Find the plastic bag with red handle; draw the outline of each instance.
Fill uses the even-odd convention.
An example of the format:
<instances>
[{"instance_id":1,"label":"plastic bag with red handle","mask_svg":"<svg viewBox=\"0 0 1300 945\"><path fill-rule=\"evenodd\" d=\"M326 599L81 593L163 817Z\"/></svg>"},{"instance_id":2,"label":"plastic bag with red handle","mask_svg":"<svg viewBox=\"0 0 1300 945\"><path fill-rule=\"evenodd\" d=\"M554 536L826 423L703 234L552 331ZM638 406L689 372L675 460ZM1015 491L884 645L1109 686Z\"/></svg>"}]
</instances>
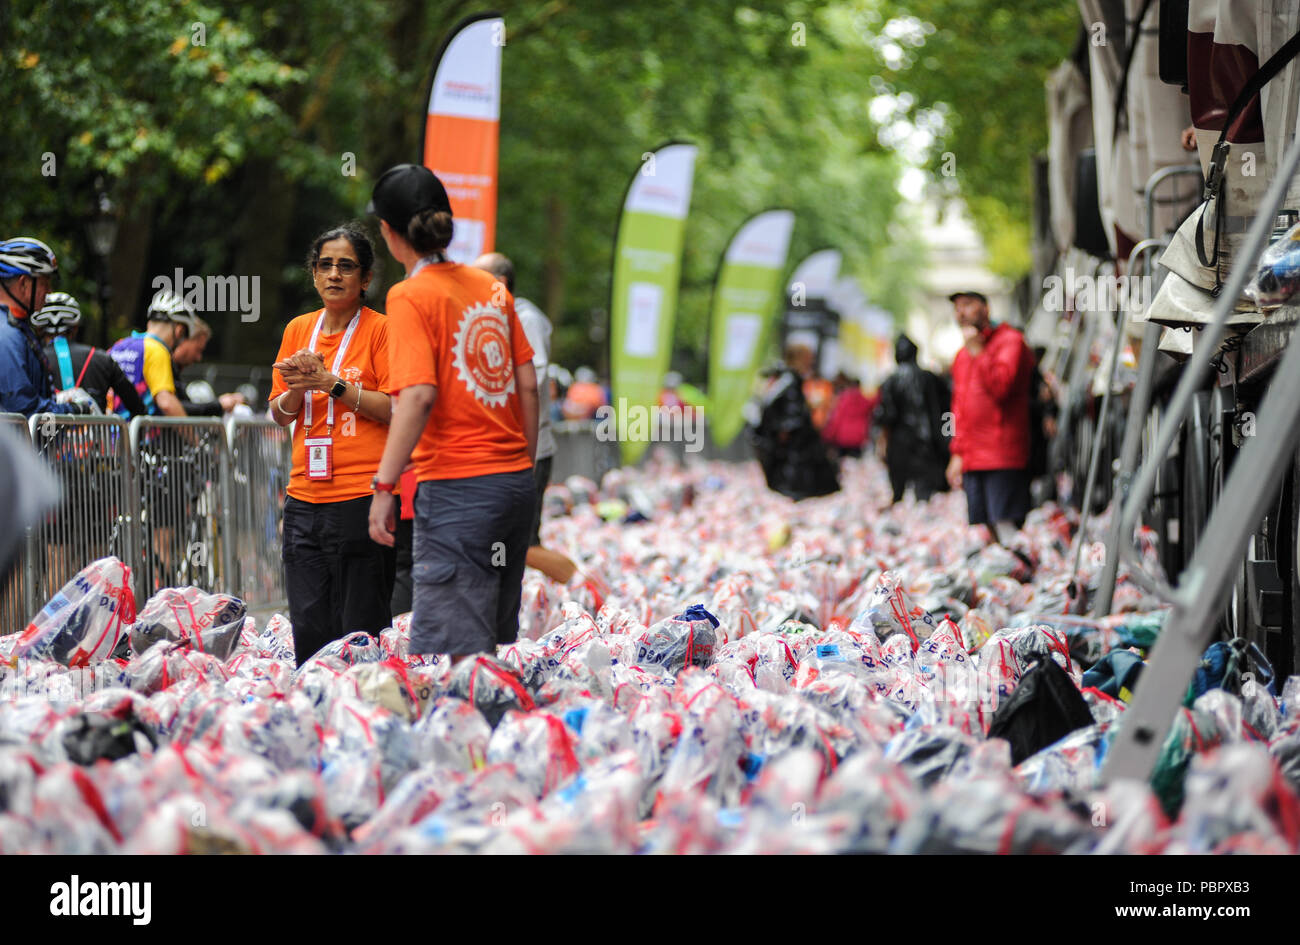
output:
<instances>
[{"instance_id":1,"label":"plastic bag with red handle","mask_svg":"<svg viewBox=\"0 0 1300 945\"><path fill-rule=\"evenodd\" d=\"M240 639L244 626L246 607L243 601L229 594L210 594L192 586L180 588L164 588L151 596L130 629L129 639L132 651L137 654L143 653L160 640L177 641L193 649L212 654L222 661L230 656Z\"/></svg>"},{"instance_id":2,"label":"plastic bag with red handle","mask_svg":"<svg viewBox=\"0 0 1300 945\"><path fill-rule=\"evenodd\" d=\"M637 664L643 668L676 672L688 665L706 667L713 661L718 639L717 630L720 622L701 605L694 604L677 616L657 622L640 637L636 654Z\"/></svg>"},{"instance_id":3,"label":"plastic bag with red handle","mask_svg":"<svg viewBox=\"0 0 1300 945\"><path fill-rule=\"evenodd\" d=\"M135 599L130 586L130 569L118 559L110 556L93 562L85 567L71 580L37 613L10 652L10 666L20 658L53 660L70 667L85 666L108 658L129 626L135 621Z\"/></svg>"},{"instance_id":4,"label":"plastic bag with red handle","mask_svg":"<svg viewBox=\"0 0 1300 945\"><path fill-rule=\"evenodd\" d=\"M512 667L493 657L479 656L461 662L454 668L445 694L464 699L481 712L491 727L495 728L507 710L530 711L535 707L535 701L524 685L519 675Z\"/></svg>"}]
</instances>

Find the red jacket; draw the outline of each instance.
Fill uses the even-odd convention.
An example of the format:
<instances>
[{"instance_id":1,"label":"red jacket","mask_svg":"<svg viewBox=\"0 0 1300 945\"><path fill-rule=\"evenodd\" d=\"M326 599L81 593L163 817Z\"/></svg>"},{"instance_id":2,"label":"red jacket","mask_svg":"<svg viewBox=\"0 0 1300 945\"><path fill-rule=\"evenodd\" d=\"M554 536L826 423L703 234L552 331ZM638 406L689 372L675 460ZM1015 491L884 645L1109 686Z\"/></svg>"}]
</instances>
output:
<instances>
[{"instance_id":1,"label":"red jacket","mask_svg":"<svg viewBox=\"0 0 1300 945\"><path fill-rule=\"evenodd\" d=\"M963 471L1022 469L1028 467L1030 446L1030 381L1033 365L1033 356L1019 331L1003 323L985 333L985 348L976 358L963 348L952 363L954 437L949 452L961 457Z\"/></svg>"},{"instance_id":2,"label":"red jacket","mask_svg":"<svg viewBox=\"0 0 1300 945\"><path fill-rule=\"evenodd\" d=\"M862 447L867 439L870 431L871 416L874 405L856 386L849 386L838 395L831 406L830 414L822 431L823 440L835 447L852 449Z\"/></svg>"}]
</instances>

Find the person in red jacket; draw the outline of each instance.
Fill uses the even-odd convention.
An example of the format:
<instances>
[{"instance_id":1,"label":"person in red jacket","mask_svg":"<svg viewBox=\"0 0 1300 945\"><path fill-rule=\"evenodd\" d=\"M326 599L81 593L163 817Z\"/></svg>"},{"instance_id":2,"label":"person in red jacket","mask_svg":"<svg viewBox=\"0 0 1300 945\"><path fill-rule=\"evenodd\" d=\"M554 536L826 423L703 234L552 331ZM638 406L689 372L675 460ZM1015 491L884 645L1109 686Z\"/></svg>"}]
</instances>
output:
<instances>
[{"instance_id":1,"label":"person in red jacket","mask_svg":"<svg viewBox=\"0 0 1300 945\"><path fill-rule=\"evenodd\" d=\"M821 431L823 441L841 456L861 457L864 445L869 437L872 411L875 404L864 396L857 380L840 371L833 383L835 394L828 418Z\"/></svg>"},{"instance_id":2,"label":"person in red jacket","mask_svg":"<svg viewBox=\"0 0 1300 945\"><path fill-rule=\"evenodd\" d=\"M987 300L980 292L964 291L950 295L965 342L954 361L952 407L954 426L947 477L953 488L962 487L967 495L969 523L989 526L1002 544L1006 544L1014 529L1022 526L1030 506L1028 465L1030 458L1030 381L1034 359L1020 332L1008 325L990 323Z\"/></svg>"}]
</instances>

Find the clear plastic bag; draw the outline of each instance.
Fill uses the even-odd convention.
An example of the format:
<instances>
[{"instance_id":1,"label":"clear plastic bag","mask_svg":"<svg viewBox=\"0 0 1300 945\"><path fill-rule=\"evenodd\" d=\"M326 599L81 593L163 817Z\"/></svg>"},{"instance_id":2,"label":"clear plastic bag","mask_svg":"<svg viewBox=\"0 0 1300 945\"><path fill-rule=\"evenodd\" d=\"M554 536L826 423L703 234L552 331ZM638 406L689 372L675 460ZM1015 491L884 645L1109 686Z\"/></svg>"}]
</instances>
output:
<instances>
[{"instance_id":1,"label":"clear plastic bag","mask_svg":"<svg viewBox=\"0 0 1300 945\"><path fill-rule=\"evenodd\" d=\"M1264 250L1258 263L1255 276L1245 290L1245 294L1264 310L1275 308L1287 302L1300 287L1300 224L1294 224L1283 235Z\"/></svg>"},{"instance_id":2,"label":"clear plastic bag","mask_svg":"<svg viewBox=\"0 0 1300 945\"><path fill-rule=\"evenodd\" d=\"M337 659L348 665L352 665L365 662L377 662L384 658L384 654L378 641L370 635L360 630L327 644L305 661L298 672L302 672L311 663L328 657Z\"/></svg>"},{"instance_id":3,"label":"clear plastic bag","mask_svg":"<svg viewBox=\"0 0 1300 945\"><path fill-rule=\"evenodd\" d=\"M934 629L934 620L920 608L912 605L904 591L899 576L891 572L884 572L880 576L866 609L854 617L851 629L860 632L873 631L882 643L888 643L892 636L902 634L908 639L914 652L922 639L927 638Z\"/></svg>"},{"instance_id":4,"label":"clear plastic bag","mask_svg":"<svg viewBox=\"0 0 1300 945\"><path fill-rule=\"evenodd\" d=\"M84 666L109 658L122 636L135 619L135 600L130 585L130 569L115 557L106 557L88 564L54 596L31 621L10 652L11 665L19 659L49 659L71 667Z\"/></svg>"},{"instance_id":5,"label":"clear plastic bag","mask_svg":"<svg viewBox=\"0 0 1300 945\"><path fill-rule=\"evenodd\" d=\"M258 657L296 662L296 657L291 625L288 619L282 615L274 614L252 646L252 650Z\"/></svg>"},{"instance_id":6,"label":"clear plastic bag","mask_svg":"<svg viewBox=\"0 0 1300 945\"><path fill-rule=\"evenodd\" d=\"M246 608L243 600L226 594L210 594L193 587L163 589L154 594L139 613L130 629L129 638L132 651L139 655L160 640L175 641L199 651L209 653L222 660L229 657L240 640L244 628Z\"/></svg>"},{"instance_id":7,"label":"clear plastic bag","mask_svg":"<svg viewBox=\"0 0 1300 945\"><path fill-rule=\"evenodd\" d=\"M646 631L638 641L636 660L639 666L676 673L687 665L706 667L712 662L716 648L718 620L701 605L693 605L684 612L674 617L660 621Z\"/></svg>"},{"instance_id":8,"label":"clear plastic bag","mask_svg":"<svg viewBox=\"0 0 1300 945\"><path fill-rule=\"evenodd\" d=\"M1090 839L1090 826L1060 800L1052 798L1037 799L1020 794L1004 783L988 779L977 779L948 785L930 793L898 831L889 852L903 854L1006 854L1061 853Z\"/></svg>"},{"instance_id":9,"label":"clear plastic bag","mask_svg":"<svg viewBox=\"0 0 1300 945\"><path fill-rule=\"evenodd\" d=\"M453 668L447 687L447 694L463 699L481 712L489 725L495 728L507 710L530 711L536 706L534 700L513 668L492 657L481 656L464 660Z\"/></svg>"}]
</instances>

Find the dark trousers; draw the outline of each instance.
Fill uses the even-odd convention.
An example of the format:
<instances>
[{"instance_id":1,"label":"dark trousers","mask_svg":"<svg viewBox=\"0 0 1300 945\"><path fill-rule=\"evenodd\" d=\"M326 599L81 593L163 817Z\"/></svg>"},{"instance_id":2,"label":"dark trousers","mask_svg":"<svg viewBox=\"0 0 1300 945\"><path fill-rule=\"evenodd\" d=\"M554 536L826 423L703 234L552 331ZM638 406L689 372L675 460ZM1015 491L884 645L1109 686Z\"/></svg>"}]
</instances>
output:
<instances>
[{"instance_id":1,"label":"dark trousers","mask_svg":"<svg viewBox=\"0 0 1300 945\"><path fill-rule=\"evenodd\" d=\"M948 491L943 465L921 459L899 444L891 441L887 453L887 467L891 485L893 502L901 501L909 483L913 485L915 496L918 501L926 501L937 492Z\"/></svg>"},{"instance_id":2,"label":"dark trousers","mask_svg":"<svg viewBox=\"0 0 1300 945\"><path fill-rule=\"evenodd\" d=\"M396 571L391 599L391 612L394 616L411 612L413 605L413 588L411 574L414 518L405 519L401 517L408 504L413 505L413 497L399 496L396 505L395 557Z\"/></svg>"},{"instance_id":3,"label":"dark trousers","mask_svg":"<svg viewBox=\"0 0 1300 945\"><path fill-rule=\"evenodd\" d=\"M963 471L962 482L968 504L968 517L971 525L983 524L992 528L1000 522L1011 522L1017 529L1022 527L1030 509L1029 473L1024 469L1001 469L997 470Z\"/></svg>"},{"instance_id":4,"label":"dark trousers","mask_svg":"<svg viewBox=\"0 0 1300 945\"><path fill-rule=\"evenodd\" d=\"M284 510L284 559L291 623L299 666L327 644L359 629L376 636L391 624L390 600L394 581L395 552L370 540L368 522L371 499L367 497L331 503L311 503L287 497Z\"/></svg>"},{"instance_id":5,"label":"dark trousers","mask_svg":"<svg viewBox=\"0 0 1300 945\"><path fill-rule=\"evenodd\" d=\"M536 485L536 503L532 519L532 524L530 532L529 547L537 547L541 545L540 538L540 524L545 490L550 482L553 457L546 457L535 461L534 468L534 477Z\"/></svg>"},{"instance_id":6,"label":"dark trousers","mask_svg":"<svg viewBox=\"0 0 1300 945\"><path fill-rule=\"evenodd\" d=\"M459 479L422 481L417 492L412 574L414 595L410 648L412 653L446 653L456 655L495 652L497 645L512 643L517 637L522 580L536 496L536 484L532 469Z\"/></svg>"}]
</instances>

